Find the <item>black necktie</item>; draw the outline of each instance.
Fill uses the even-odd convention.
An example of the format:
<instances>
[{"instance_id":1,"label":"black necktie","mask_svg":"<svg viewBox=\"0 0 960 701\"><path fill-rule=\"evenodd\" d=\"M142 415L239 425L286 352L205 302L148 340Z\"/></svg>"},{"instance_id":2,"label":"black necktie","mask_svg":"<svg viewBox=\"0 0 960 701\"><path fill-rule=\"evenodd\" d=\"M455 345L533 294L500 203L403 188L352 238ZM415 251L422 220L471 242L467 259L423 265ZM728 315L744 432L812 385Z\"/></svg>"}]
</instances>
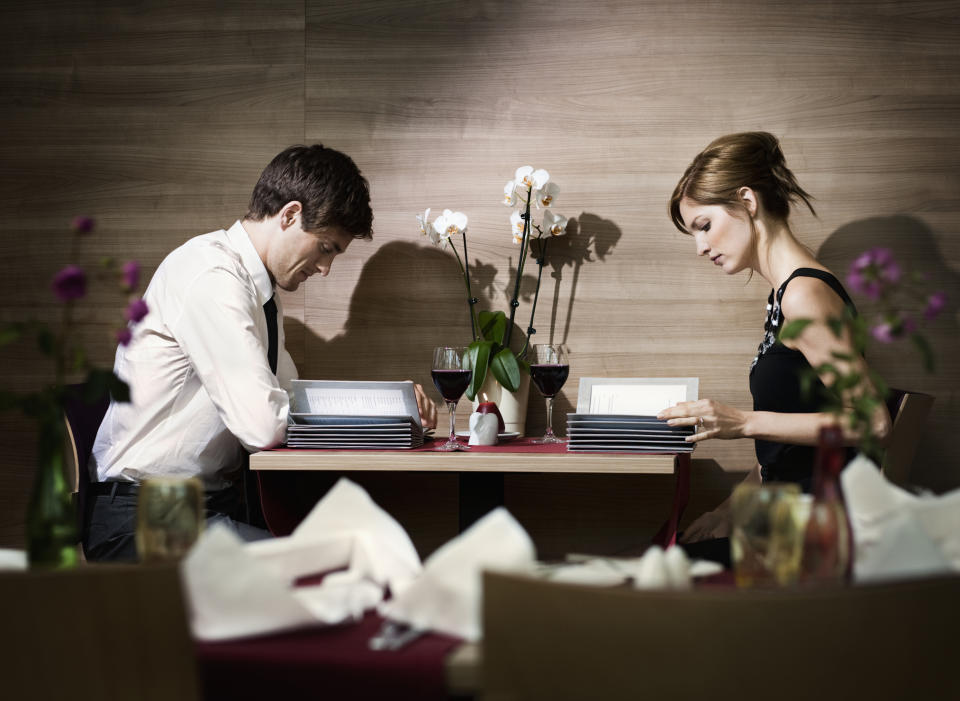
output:
<instances>
[{"instance_id":1,"label":"black necktie","mask_svg":"<svg viewBox=\"0 0 960 701\"><path fill-rule=\"evenodd\" d=\"M270 367L275 375L277 371L278 347L278 339L277 308L275 300L272 296L263 306L264 311L267 323L268 335L268 347L267 356Z\"/></svg>"}]
</instances>

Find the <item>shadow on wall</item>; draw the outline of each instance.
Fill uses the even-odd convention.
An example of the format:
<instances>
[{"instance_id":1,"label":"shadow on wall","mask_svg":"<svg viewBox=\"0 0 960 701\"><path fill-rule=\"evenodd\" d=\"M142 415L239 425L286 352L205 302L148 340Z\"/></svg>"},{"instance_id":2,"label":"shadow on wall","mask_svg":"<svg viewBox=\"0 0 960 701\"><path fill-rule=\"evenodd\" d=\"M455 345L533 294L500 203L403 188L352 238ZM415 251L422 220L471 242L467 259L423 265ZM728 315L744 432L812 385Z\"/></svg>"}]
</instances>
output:
<instances>
[{"instance_id":1,"label":"shadow on wall","mask_svg":"<svg viewBox=\"0 0 960 701\"><path fill-rule=\"evenodd\" d=\"M364 266L350 299L349 315L342 332L325 340L313 329L287 317L285 321L289 338L304 338L302 358L291 348L301 377L320 379L369 380L411 379L423 385L433 397L429 357L434 346L470 343L470 328L465 289L452 253L435 247L394 240L378 248ZM544 270L536 316L545 325L549 313L549 335L543 327L532 341L553 342L565 345L574 308L581 267L586 262L605 262L622 234L619 226L594 214L585 213L569 222L567 235L548 240ZM501 309L508 313L515 282L515 260L519 250L508 249L514 257L490 262L471 256L471 291L480 299L478 309ZM516 315L512 346L519 351L524 341L536 284L535 251L531 251L520 286L521 305ZM528 431L538 431L546 426L539 403L534 399L534 422ZM556 416L562 416L571 409L571 402L563 392L556 400ZM556 328L560 305L566 306L563 330ZM549 311L543 302L553 299Z\"/></svg>"},{"instance_id":2,"label":"shadow on wall","mask_svg":"<svg viewBox=\"0 0 960 701\"><path fill-rule=\"evenodd\" d=\"M886 345L873 341L868 350L868 362L891 386L933 394L936 399L922 442L918 448L911 476L911 482L940 492L960 486L960 463L955 442L950 440L960 419L960 357L956 352L958 329L957 313L960 308L960 276L947 265L939 251L934 233L924 222L909 216L871 218L853 222L838 229L825 240L818 251L818 259L843 280L852 261L863 251L877 247L890 248L905 271L914 270L927 275L926 290L944 290L948 297L947 307L935 321L921 329L933 347L937 363L936 371L931 376L923 371L919 355L908 340ZM857 310L872 323L878 316L878 307L867 299L856 295ZM923 299L908 304L904 311L922 320Z\"/></svg>"}]
</instances>

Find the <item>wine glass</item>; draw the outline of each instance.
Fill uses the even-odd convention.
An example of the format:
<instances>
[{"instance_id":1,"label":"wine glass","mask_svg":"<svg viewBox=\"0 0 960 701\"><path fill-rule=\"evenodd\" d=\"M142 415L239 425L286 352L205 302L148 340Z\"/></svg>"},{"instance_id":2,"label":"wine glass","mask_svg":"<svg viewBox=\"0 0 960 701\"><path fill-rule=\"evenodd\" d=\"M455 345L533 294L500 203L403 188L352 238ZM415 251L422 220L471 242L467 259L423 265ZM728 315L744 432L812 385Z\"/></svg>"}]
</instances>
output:
<instances>
[{"instance_id":1,"label":"wine glass","mask_svg":"<svg viewBox=\"0 0 960 701\"><path fill-rule=\"evenodd\" d=\"M467 347L438 347L434 349L432 371L431 375L435 386L449 408L450 420L450 433L448 442L436 449L445 451L470 450L469 446L457 441L455 430L455 417L457 404L460 398L469 385L472 377L472 369Z\"/></svg>"},{"instance_id":2,"label":"wine glass","mask_svg":"<svg viewBox=\"0 0 960 701\"><path fill-rule=\"evenodd\" d=\"M539 444L561 443L565 441L554 435L552 428L552 414L554 397L561 389L569 375L569 365L564 352L559 346L542 344L532 346L530 360L530 374L532 380L546 400L547 418L546 432L543 437L532 442Z\"/></svg>"}]
</instances>

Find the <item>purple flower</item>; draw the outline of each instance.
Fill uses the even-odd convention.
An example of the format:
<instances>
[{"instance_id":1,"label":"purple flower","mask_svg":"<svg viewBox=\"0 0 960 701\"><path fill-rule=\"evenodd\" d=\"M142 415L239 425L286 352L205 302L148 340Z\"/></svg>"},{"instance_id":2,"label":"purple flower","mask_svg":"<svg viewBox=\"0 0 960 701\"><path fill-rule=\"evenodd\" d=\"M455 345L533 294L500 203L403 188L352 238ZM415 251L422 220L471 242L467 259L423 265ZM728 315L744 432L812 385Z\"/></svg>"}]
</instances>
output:
<instances>
[{"instance_id":1,"label":"purple flower","mask_svg":"<svg viewBox=\"0 0 960 701\"><path fill-rule=\"evenodd\" d=\"M927 321L932 320L937 317L944 308L945 308L947 299L945 292L939 291L930 295L927 300L927 304L924 311L924 316Z\"/></svg>"},{"instance_id":2,"label":"purple flower","mask_svg":"<svg viewBox=\"0 0 960 701\"><path fill-rule=\"evenodd\" d=\"M873 337L878 341L884 343L892 343L895 339L893 332L893 328L891 324L887 322L885 322L872 328L871 332Z\"/></svg>"},{"instance_id":3,"label":"purple flower","mask_svg":"<svg viewBox=\"0 0 960 701\"><path fill-rule=\"evenodd\" d=\"M887 286L894 285L899 281L902 275L902 270L900 266L894 259L892 250L885 248L875 248L864 252L853 261L848 272L847 283L855 292L862 294L874 300L879 299Z\"/></svg>"},{"instance_id":4,"label":"purple flower","mask_svg":"<svg viewBox=\"0 0 960 701\"><path fill-rule=\"evenodd\" d=\"M130 302L124 313L125 318L129 321L136 323L142 320L147 314L149 310L147 305L143 299L138 298Z\"/></svg>"},{"instance_id":5,"label":"purple flower","mask_svg":"<svg viewBox=\"0 0 960 701\"><path fill-rule=\"evenodd\" d=\"M71 223L71 228L74 233L81 234L88 234L93 230L95 223L93 219L87 216L79 215L74 217Z\"/></svg>"},{"instance_id":6,"label":"purple flower","mask_svg":"<svg viewBox=\"0 0 960 701\"><path fill-rule=\"evenodd\" d=\"M132 338L132 333L130 329L125 327L116 331L116 339L119 345L126 346L131 342Z\"/></svg>"},{"instance_id":7,"label":"purple flower","mask_svg":"<svg viewBox=\"0 0 960 701\"><path fill-rule=\"evenodd\" d=\"M65 302L81 298L85 295L86 289L86 276L83 270L79 266L73 265L68 265L56 274L52 283L52 288L55 294L60 300Z\"/></svg>"},{"instance_id":8,"label":"purple flower","mask_svg":"<svg viewBox=\"0 0 960 701\"><path fill-rule=\"evenodd\" d=\"M128 261L122 265L123 286L129 291L136 289L139 282L140 269L138 261Z\"/></svg>"}]
</instances>

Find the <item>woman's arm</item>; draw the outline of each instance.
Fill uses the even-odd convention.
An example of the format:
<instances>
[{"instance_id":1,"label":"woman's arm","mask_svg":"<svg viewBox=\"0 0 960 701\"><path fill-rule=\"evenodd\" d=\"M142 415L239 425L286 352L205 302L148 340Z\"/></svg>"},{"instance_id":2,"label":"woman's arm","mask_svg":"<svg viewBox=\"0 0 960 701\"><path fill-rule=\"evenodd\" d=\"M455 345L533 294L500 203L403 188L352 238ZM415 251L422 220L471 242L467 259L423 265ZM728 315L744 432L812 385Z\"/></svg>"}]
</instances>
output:
<instances>
[{"instance_id":1,"label":"woman's arm","mask_svg":"<svg viewBox=\"0 0 960 701\"><path fill-rule=\"evenodd\" d=\"M714 438L725 439L749 438L801 445L817 445L821 427L836 424L836 417L827 412L811 413L787 413L743 411L711 399L680 403L659 413L658 417L675 426L697 426L697 433L687 438L690 443ZM857 392L875 391L870 379L867 364L854 350L846 331L838 338L828 326L827 319L843 317L843 302L826 284L815 278L799 277L790 282L781 304L785 320L805 318L813 321L798 338L786 345L801 352L813 368L830 362L842 373L857 372L864 378ZM874 412L871 429L881 443L888 437L891 425L889 414L884 404L880 403ZM849 421L843 418L844 442L849 445L857 444L861 436L849 429ZM837 360L835 353L852 357L852 361ZM833 381L832 376L824 375L820 377L826 385Z\"/></svg>"}]
</instances>

